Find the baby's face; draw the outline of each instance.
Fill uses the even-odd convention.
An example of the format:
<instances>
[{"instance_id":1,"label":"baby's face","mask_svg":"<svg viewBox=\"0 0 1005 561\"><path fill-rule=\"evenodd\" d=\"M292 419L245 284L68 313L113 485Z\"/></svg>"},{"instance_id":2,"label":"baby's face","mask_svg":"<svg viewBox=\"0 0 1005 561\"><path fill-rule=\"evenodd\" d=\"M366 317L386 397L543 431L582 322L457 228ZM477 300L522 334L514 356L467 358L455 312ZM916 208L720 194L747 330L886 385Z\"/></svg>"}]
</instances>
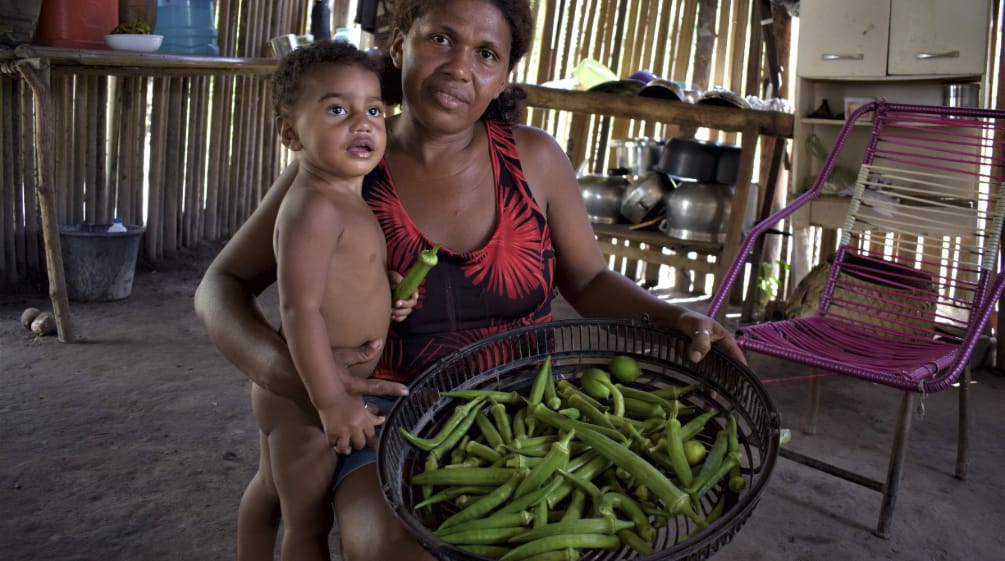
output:
<instances>
[{"instance_id":1,"label":"baby's face","mask_svg":"<svg viewBox=\"0 0 1005 561\"><path fill-rule=\"evenodd\" d=\"M305 77L300 95L292 111L295 140L289 146L299 152L299 157L319 172L343 178L361 176L375 168L383 155L386 143L385 117L379 80L374 73L355 65L329 65L316 67Z\"/></svg>"}]
</instances>

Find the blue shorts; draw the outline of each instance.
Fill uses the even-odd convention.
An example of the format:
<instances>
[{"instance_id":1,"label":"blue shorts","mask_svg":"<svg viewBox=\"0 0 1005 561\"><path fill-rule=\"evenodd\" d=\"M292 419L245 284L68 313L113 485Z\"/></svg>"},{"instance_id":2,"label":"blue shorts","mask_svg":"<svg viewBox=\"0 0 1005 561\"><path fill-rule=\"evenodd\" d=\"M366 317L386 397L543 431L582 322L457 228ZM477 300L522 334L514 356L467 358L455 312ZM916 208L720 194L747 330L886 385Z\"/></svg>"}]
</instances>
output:
<instances>
[{"instance_id":1,"label":"blue shorts","mask_svg":"<svg viewBox=\"0 0 1005 561\"><path fill-rule=\"evenodd\" d=\"M374 464L377 460L377 454L375 448L368 447L361 450L354 450L348 455L338 455L338 461L331 488L333 492L348 475L367 465ZM363 400L375 406L386 418L397 398L385 396L365 396ZM375 428L375 439L379 437L383 424Z\"/></svg>"}]
</instances>

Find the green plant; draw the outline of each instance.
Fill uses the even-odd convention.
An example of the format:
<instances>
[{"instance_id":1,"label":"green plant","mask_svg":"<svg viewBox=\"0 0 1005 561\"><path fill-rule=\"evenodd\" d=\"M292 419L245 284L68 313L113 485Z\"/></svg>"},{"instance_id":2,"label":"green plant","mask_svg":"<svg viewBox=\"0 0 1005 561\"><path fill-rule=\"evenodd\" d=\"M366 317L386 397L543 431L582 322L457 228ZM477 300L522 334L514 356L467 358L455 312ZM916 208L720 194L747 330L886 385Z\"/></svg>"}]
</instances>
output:
<instances>
[{"instance_id":1,"label":"green plant","mask_svg":"<svg viewBox=\"0 0 1005 561\"><path fill-rule=\"evenodd\" d=\"M778 260L774 263L768 262L761 263L761 273L758 280L759 298L759 307L763 310L767 303L777 298L781 285L781 280L783 273L788 271L790 267L786 261L782 260Z\"/></svg>"}]
</instances>

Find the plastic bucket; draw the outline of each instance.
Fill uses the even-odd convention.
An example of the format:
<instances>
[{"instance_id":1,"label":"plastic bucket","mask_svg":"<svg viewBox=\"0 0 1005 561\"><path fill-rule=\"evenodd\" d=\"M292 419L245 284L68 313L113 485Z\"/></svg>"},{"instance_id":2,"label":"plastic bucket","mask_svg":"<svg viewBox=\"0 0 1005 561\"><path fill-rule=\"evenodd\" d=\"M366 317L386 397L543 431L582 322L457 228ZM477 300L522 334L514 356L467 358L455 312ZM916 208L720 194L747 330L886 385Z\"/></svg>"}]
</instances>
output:
<instances>
[{"instance_id":1,"label":"plastic bucket","mask_svg":"<svg viewBox=\"0 0 1005 561\"><path fill-rule=\"evenodd\" d=\"M112 31L119 24L119 11L118 0L44 0L42 4L37 27L33 43L40 45L66 48L89 49L105 49L104 36Z\"/></svg>"},{"instance_id":2,"label":"plastic bucket","mask_svg":"<svg viewBox=\"0 0 1005 561\"><path fill-rule=\"evenodd\" d=\"M159 52L189 55L219 56L219 48L217 44L217 32L215 26L215 3L211 0L158 0L156 22L154 33L165 36Z\"/></svg>"},{"instance_id":3,"label":"plastic bucket","mask_svg":"<svg viewBox=\"0 0 1005 561\"><path fill-rule=\"evenodd\" d=\"M77 301L113 301L127 298L131 293L140 241L145 230L142 226L127 225L127 232L108 232L109 224L77 224L73 225L60 225L60 240L66 286L69 299Z\"/></svg>"}]
</instances>

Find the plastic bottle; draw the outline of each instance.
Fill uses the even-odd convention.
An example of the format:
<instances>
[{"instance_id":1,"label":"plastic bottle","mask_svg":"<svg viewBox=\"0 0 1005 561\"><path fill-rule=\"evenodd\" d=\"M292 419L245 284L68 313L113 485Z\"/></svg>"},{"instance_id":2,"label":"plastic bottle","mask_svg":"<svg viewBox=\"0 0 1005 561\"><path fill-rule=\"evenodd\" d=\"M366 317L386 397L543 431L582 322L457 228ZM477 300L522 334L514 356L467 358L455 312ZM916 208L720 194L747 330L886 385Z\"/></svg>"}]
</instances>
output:
<instances>
[{"instance_id":1,"label":"plastic bottle","mask_svg":"<svg viewBox=\"0 0 1005 561\"><path fill-rule=\"evenodd\" d=\"M127 232L127 229L123 222L122 218L115 217L112 224L108 229L108 232Z\"/></svg>"},{"instance_id":2,"label":"plastic bottle","mask_svg":"<svg viewBox=\"0 0 1005 561\"><path fill-rule=\"evenodd\" d=\"M327 0L316 0L312 9L310 31L315 41L331 40L331 14Z\"/></svg>"}]
</instances>

